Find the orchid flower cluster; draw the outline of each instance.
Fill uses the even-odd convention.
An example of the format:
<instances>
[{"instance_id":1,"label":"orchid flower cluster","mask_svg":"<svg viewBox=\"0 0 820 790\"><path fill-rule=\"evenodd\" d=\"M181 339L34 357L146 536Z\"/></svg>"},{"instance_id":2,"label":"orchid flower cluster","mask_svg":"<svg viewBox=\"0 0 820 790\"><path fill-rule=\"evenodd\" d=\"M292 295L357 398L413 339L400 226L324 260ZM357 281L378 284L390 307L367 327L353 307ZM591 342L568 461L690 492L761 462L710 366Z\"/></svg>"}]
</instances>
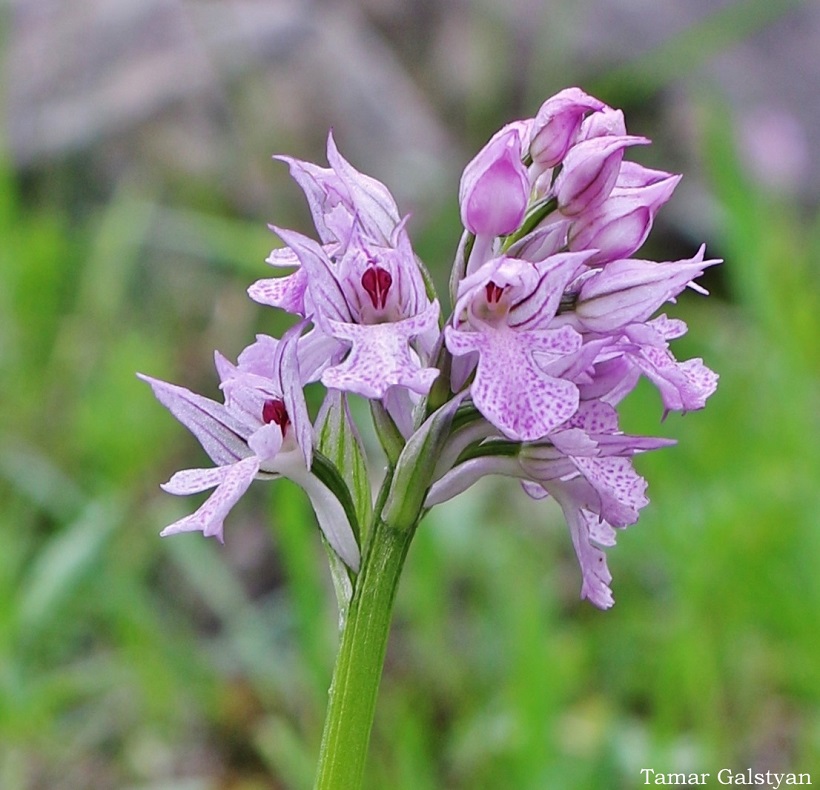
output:
<instances>
[{"instance_id":1,"label":"orchid flower cluster","mask_svg":"<svg viewBox=\"0 0 820 790\"><path fill-rule=\"evenodd\" d=\"M451 315L445 317L426 269L414 253L403 217L386 185L357 171L338 151L331 133L327 148L328 168L280 155L308 200L318 239L273 226L283 244L266 260L277 272L248 288L252 300L293 314L296 323L279 339L261 335L232 362L215 354L225 404L146 376L158 399L196 436L216 467L179 471L162 487L181 496L215 489L198 510L165 528L163 536L195 530L222 540L224 518L255 479L290 478L307 492L334 561L354 584L368 535L377 519L397 529L412 529L431 507L449 500L488 474L516 477L530 497L555 499L565 515L582 572L581 597L604 609L612 605L611 578L602 549L615 544L615 530L633 524L646 503L646 482L632 467L633 455L672 444L669 440L621 433L616 408L643 375L658 387L665 412L701 409L716 387L718 377L698 359L677 362L668 345L687 331L683 321L654 313L688 287L705 294L693 281L718 260L705 260L703 247L689 260L657 262L631 257L647 238L657 211L668 201L681 177L624 160L627 149L650 141L627 133L622 112L572 87L545 101L534 118L513 122L496 133L462 172L459 195L463 231L450 278ZM375 498L369 479L370 467L348 404L350 395L366 399L387 460L387 472ZM324 404L312 422L303 389L314 381L326 387Z\"/></svg>"}]
</instances>

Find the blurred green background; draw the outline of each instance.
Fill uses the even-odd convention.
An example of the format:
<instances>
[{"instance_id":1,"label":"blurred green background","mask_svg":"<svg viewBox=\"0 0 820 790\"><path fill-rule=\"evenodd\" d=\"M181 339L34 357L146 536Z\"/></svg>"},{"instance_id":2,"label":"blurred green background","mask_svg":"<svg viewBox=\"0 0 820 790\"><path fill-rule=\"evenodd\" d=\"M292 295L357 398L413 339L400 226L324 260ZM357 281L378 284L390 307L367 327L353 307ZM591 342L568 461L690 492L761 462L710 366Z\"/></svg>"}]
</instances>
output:
<instances>
[{"instance_id":1,"label":"blurred green background","mask_svg":"<svg viewBox=\"0 0 820 790\"><path fill-rule=\"evenodd\" d=\"M225 547L192 534L160 541L157 531L194 507L157 488L174 470L207 462L202 451L134 376L137 369L216 397L213 348L233 357L259 332L278 332L282 317L249 301L244 288L267 273L268 221L310 232L304 199L272 152L321 161L328 127L355 166L384 180L413 217L410 231L418 252L444 284L458 237L457 183L461 167L501 123L533 114L544 98L572 83L625 110L630 130L654 139L635 159L686 175L643 253L659 260L689 257L701 241L727 262L705 278L713 296L685 295L670 312L689 321L691 333L675 348L680 359L700 355L722 378L707 410L661 422L660 398L643 386L623 405L626 430L677 437L679 446L638 459L653 503L608 553L617 605L606 613L578 600L580 576L566 529L552 504L531 502L510 480L491 480L431 514L417 535L402 582L374 732L367 786L374 789L633 788L642 784L641 771L795 771L820 779L820 227L818 197L820 8L813 3L586 0L576 3L369 0L363 3L19 0L3 6L4 122L0 190L0 789L111 788L202 790L311 787L335 645L335 603L317 531L302 492L286 483L256 484L228 519Z\"/></svg>"}]
</instances>

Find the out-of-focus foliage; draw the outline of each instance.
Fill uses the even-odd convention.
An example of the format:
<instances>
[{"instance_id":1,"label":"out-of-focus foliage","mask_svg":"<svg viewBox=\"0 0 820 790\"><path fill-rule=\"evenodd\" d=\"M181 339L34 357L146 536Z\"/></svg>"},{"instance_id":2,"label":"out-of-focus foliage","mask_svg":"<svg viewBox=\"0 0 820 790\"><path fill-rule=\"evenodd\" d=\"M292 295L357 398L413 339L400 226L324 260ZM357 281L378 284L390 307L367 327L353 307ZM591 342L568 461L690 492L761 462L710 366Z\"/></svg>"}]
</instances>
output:
<instances>
[{"instance_id":1,"label":"out-of-focus foliage","mask_svg":"<svg viewBox=\"0 0 820 790\"><path fill-rule=\"evenodd\" d=\"M277 331L279 318L247 301L243 289L266 272L267 219L287 224L302 211L298 190L271 175L271 205L250 218L241 199L200 178L142 178L138 161L97 192L87 187L94 146L84 154L18 170L5 163L0 182L0 785L11 790L130 787L193 790L310 787L335 646L334 598L313 518L299 491L285 482L261 485L231 514L224 547L195 535L159 540L157 531L192 506L157 491L172 469L203 463L205 457L134 376L137 369L215 395L210 349L236 353L258 331ZM662 771L772 770L820 773L820 446L820 221L815 210L764 188L740 161L735 123L715 92L685 89L694 160L685 177L700 186L674 200L649 257L671 259L692 253L702 236L727 263L711 276L712 298L686 295L674 312L691 324L679 356L702 356L722 377L707 410L660 422L661 404L647 387L626 403L626 430L676 436L680 445L637 461L654 501L610 554L617 605L606 614L577 601L580 577L558 509L530 501L510 480L493 481L433 512L417 534L401 588L373 741L368 783L371 788L632 788L643 766ZM444 120L454 139L469 130L462 160L512 113L531 112L545 94L526 81L514 97L501 63L482 94L467 94L458 117ZM433 195L412 228L417 250L444 283L456 240L455 200ZM650 123L658 88L649 76L635 90L603 73L588 75L590 91L599 79L613 101L634 102L653 137L670 151L678 141ZM470 19L477 31L491 29L492 8ZM710 42L733 43L725 21ZM422 87L436 78L419 67L416 78ZM251 78L244 97L264 95Z\"/></svg>"}]
</instances>

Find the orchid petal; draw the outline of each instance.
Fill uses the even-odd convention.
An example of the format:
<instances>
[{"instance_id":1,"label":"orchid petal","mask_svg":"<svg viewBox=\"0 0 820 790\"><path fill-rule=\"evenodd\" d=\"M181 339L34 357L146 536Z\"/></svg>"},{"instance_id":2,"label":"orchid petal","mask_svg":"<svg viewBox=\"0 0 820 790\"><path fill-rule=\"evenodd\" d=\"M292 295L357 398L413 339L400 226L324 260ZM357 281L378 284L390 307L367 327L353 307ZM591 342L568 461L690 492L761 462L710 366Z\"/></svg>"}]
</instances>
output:
<instances>
[{"instance_id":1,"label":"orchid petal","mask_svg":"<svg viewBox=\"0 0 820 790\"><path fill-rule=\"evenodd\" d=\"M187 469L176 472L168 481L160 486L165 492L176 495L189 495L212 489L222 483L232 466L219 466L221 467Z\"/></svg>"},{"instance_id":2,"label":"orchid petal","mask_svg":"<svg viewBox=\"0 0 820 790\"><path fill-rule=\"evenodd\" d=\"M425 508L429 508L447 501L465 491L481 478L487 475L500 475L523 478L524 474L516 458L507 456L485 456L471 459L453 468L431 486L424 503Z\"/></svg>"},{"instance_id":3,"label":"orchid petal","mask_svg":"<svg viewBox=\"0 0 820 790\"><path fill-rule=\"evenodd\" d=\"M249 437L248 444L250 448L255 454L261 463L264 463L275 457L282 447L283 439L283 433L281 427L275 423L269 423L263 425Z\"/></svg>"},{"instance_id":4,"label":"orchid petal","mask_svg":"<svg viewBox=\"0 0 820 790\"><path fill-rule=\"evenodd\" d=\"M392 231L399 222L399 212L391 194L385 185L373 178L365 175L355 169L339 152L331 131L328 137L327 154L329 163L347 190L354 213L367 229L370 234L386 241L391 237Z\"/></svg>"},{"instance_id":5,"label":"orchid petal","mask_svg":"<svg viewBox=\"0 0 820 790\"><path fill-rule=\"evenodd\" d=\"M567 420L578 409L579 399L578 388L573 382L549 376L533 358L534 351L544 354L562 354L580 346L580 337L570 327L536 332L517 332L502 327L490 332L464 332L447 327L445 334L448 349L456 355L479 351L479 359L475 379L471 386L471 394L476 406L484 416L510 438L522 441L532 441L544 436Z\"/></svg>"},{"instance_id":6,"label":"orchid petal","mask_svg":"<svg viewBox=\"0 0 820 790\"><path fill-rule=\"evenodd\" d=\"M319 525L329 544L344 562L355 571L359 570L360 554L358 544L343 507L331 490L300 464L290 463L286 466L280 466L279 471L302 488L308 496L316 514Z\"/></svg>"},{"instance_id":7,"label":"orchid petal","mask_svg":"<svg viewBox=\"0 0 820 790\"><path fill-rule=\"evenodd\" d=\"M247 425L229 413L223 405L178 386L141 374L136 374L151 386L157 399L186 427L191 431L214 462L220 465L230 464L246 457L250 454L246 441L251 432Z\"/></svg>"},{"instance_id":8,"label":"orchid petal","mask_svg":"<svg viewBox=\"0 0 820 790\"><path fill-rule=\"evenodd\" d=\"M227 467L223 467L224 473L214 492L199 509L192 514L168 526L160 533L162 537L182 532L202 531L205 536L213 536L223 543L223 522L228 513L249 487L259 469L259 460L254 455Z\"/></svg>"},{"instance_id":9,"label":"orchid petal","mask_svg":"<svg viewBox=\"0 0 820 790\"><path fill-rule=\"evenodd\" d=\"M308 276L306 271L300 268L295 273L281 277L259 279L248 288L248 294L256 303L275 307L300 316L305 316L305 294L308 283Z\"/></svg>"},{"instance_id":10,"label":"orchid petal","mask_svg":"<svg viewBox=\"0 0 820 790\"><path fill-rule=\"evenodd\" d=\"M557 485L546 484L546 488L561 506L570 529L572 540L582 573L581 599L585 599L602 609L610 608L614 601L609 585L612 579L604 552L592 543L596 536L603 536L608 543L610 538L603 526L593 530L591 524L597 519L586 510L584 492L587 487L581 480Z\"/></svg>"},{"instance_id":11,"label":"orchid petal","mask_svg":"<svg viewBox=\"0 0 820 790\"><path fill-rule=\"evenodd\" d=\"M602 518L617 527L622 527L635 523L640 509L649 503L644 494L647 485L645 480L635 472L629 459L616 457L600 458L592 458L574 457L574 463L595 490L600 498L600 507L595 509Z\"/></svg>"},{"instance_id":12,"label":"orchid petal","mask_svg":"<svg viewBox=\"0 0 820 790\"><path fill-rule=\"evenodd\" d=\"M331 168L324 168L309 162L285 156L278 155L273 158L288 164L291 176L302 189L307 199L310 212L319 235L323 243L337 240L335 235L327 222L327 216L338 203L346 199L346 189L336 173ZM353 213L348 210L348 216Z\"/></svg>"},{"instance_id":13,"label":"orchid petal","mask_svg":"<svg viewBox=\"0 0 820 790\"><path fill-rule=\"evenodd\" d=\"M420 394L426 394L440 371L433 368L423 368L412 355L408 344L410 339L436 324L438 317L438 303L434 302L422 314L393 323L362 325L329 321L332 331L336 338L352 343L351 351L342 363L326 370L322 375L322 382L328 387L356 393L368 398L383 398L390 386L402 386Z\"/></svg>"},{"instance_id":14,"label":"orchid petal","mask_svg":"<svg viewBox=\"0 0 820 790\"><path fill-rule=\"evenodd\" d=\"M295 436L296 442L302 452L307 469L311 467L313 444L313 432L304 395L298 355L299 341L306 322L302 321L285 332L275 349L273 364L276 377Z\"/></svg>"},{"instance_id":15,"label":"orchid petal","mask_svg":"<svg viewBox=\"0 0 820 790\"><path fill-rule=\"evenodd\" d=\"M275 231L296 254L309 279L309 291L312 299L320 308L316 317L321 324L321 319L326 317L339 321L349 321L351 317L350 309L342 289L333 272L325 250L313 240L294 231L275 227Z\"/></svg>"}]
</instances>

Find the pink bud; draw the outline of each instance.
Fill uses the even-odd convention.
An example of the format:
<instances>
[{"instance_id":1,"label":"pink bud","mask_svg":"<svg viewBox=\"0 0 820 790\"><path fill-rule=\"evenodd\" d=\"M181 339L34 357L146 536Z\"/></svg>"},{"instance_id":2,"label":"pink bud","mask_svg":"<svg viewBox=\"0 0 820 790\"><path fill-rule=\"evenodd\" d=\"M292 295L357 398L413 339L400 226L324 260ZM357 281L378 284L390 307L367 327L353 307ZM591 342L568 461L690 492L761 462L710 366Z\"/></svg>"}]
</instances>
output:
<instances>
[{"instance_id":1,"label":"pink bud","mask_svg":"<svg viewBox=\"0 0 820 790\"><path fill-rule=\"evenodd\" d=\"M625 148L632 145L649 143L648 139L635 136L615 136L613 137L600 137L582 141L571 148L564 159L562 170L556 178L555 191L560 211L567 216L574 216L600 205L609 195L617 180Z\"/></svg>"},{"instance_id":2,"label":"pink bud","mask_svg":"<svg viewBox=\"0 0 820 790\"><path fill-rule=\"evenodd\" d=\"M667 180L673 175L665 171L655 170L645 167L635 162L628 161L624 161L621 166L615 186L615 190L621 190L633 188L641 188L651 186Z\"/></svg>"},{"instance_id":3,"label":"pink bud","mask_svg":"<svg viewBox=\"0 0 820 790\"><path fill-rule=\"evenodd\" d=\"M475 235L497 236L509 234L516 230L523 221L529 197L530 188L527 170L522 161L522 140L526 135L526 122L515 122L504 127L495 135L466 167L461 179L459 195L463 225Z\"/></svg>"},{"instance_id":4,"label":"pink bud","mask_svg":"<svg viewBox=\"0 0 820 790\"><path fill-rule=\"evenodd\" d=\"M606 105L577 88L567 88L546 101L539 110L533 122L531 133L530 154L534 163L544 168L551 168L561 161L575 140L584 118L588 113L602 110Z\"/></svg>"},{"instance_id":5,"label":"pink bud","mask_svg":"<svg viewBox=\"0 0 820 790\"><path fill-rule=\"evenodd\" d=\"M507 255L532 262L541 261L554 254L566 246L568 220L557 220L540 226L510 246Z\"/></svg>"},{"instance_id":6,"label":"pink bud","mask_svg":"<svg viewBox=\"0 0 820 790\"><path fill-rule=\"evenodd\" d=\"M647 185L621 188L616 185L609 198L592 211L583 213L570 229L568 237L569 250L594 249L598 251L586 262L590 265L599 265L630 256L642 245L649 233L657 210L668 200L681 177L662 172L663 179ZM649 171L636 165L640 169L654 174L660 171Z\"/></svg>"},{"instance_id":7,"label":"pink bud","mask_svg":"<svg viewBox=\"0 0 820 790\"><path fill-rule=\"evenodd\" d=\"M709 266L719 263L716 259L704 261L704 245L692 259L662 263L633 259L627 259L614 261L583 282L575 308L575 314L586 329L598 332L610 332L635 322L645 322L664 302L672 300Z\"/></svg>"},{"instance_id":8,"label":"pink bud","mask_svg":"<svg viewBox=\"0 0 820 790\"><path fill-rule=\"evenodd\" d=\"M589 115L582 123L578 136L579 140L586 140L601 137L623 136L627 134L623 111L605 106L602 111Z\"/></svg>"},{"instance_id":9,"label":"pink bud","mask_svg":"<svg viewBox=\"0 0 820 790\"><path fill-rule=\"evenodd\" d=\"M588 261L589 265L596 266L627 257L633 253L642 245L649 233L652 223L652 214L646 207L634 205L632 201L614 198L607 201L590 214L584 214L579 222L574 224L568 238L568 248L574 251L588 249L597 250Z\"/></svg>"}]
</instances>

